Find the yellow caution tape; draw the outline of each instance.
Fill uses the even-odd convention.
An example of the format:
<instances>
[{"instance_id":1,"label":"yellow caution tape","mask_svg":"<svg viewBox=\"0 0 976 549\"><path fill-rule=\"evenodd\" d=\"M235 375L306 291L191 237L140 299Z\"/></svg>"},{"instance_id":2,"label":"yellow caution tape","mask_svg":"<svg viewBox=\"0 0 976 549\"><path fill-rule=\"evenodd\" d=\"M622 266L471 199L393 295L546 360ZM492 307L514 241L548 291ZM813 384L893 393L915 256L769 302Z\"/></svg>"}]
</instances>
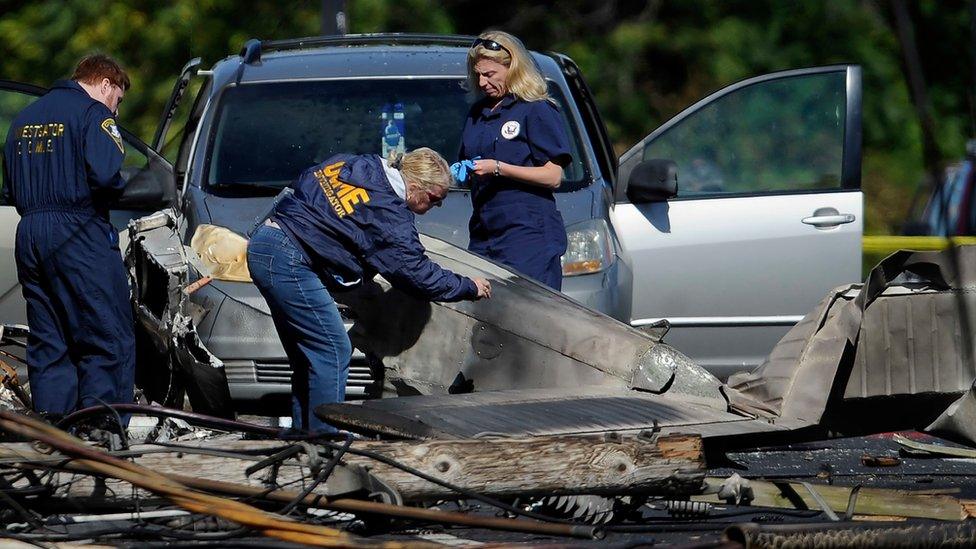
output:
<instances>
[{"instance_id":1,"label":"yellow caution tape","mask_svg":"<svg viewBox=\"0 0 976 549\"><path fill-rule=\"evenodd\" d=\"M914 250L918 251L943 250L951 246L976 245L976 236L951 237L951 238L935 236L907 236L865 235L862 241L862 250L867 253L891 253L898 250Z\"/></svg>"}]
</instances>

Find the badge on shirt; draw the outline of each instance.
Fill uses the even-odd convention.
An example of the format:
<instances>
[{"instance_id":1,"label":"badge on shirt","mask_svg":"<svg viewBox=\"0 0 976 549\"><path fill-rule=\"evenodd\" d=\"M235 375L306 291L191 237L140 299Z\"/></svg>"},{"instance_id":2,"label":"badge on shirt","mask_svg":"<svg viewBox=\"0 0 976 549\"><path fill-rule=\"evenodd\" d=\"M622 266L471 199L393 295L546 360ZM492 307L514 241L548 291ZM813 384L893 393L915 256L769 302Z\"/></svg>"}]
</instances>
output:
<instances>
[{"instance_id":1,"label":"badge on shirt","mask_svg":"<svg viewBox=\"0 0 976 549\"><path fill-rule=\"evenodd\" d=\"M111 137L118 147L120 151L124 154L124 148L122 138L114 119L108 118L101 123L101 128Z\"/></svg>"},{"instance_id":2,"label":"badge on shirt","mask_svg":"<svg viewBox=\"0 0 976 549\"><path fill-rule=\"evenodd\" d=\"M520 126L519 122L515 121L508 121L502 126L501 131L501 136L506 139L512 139L519 135L520 130Z\"/></svg>"}]
</instances>

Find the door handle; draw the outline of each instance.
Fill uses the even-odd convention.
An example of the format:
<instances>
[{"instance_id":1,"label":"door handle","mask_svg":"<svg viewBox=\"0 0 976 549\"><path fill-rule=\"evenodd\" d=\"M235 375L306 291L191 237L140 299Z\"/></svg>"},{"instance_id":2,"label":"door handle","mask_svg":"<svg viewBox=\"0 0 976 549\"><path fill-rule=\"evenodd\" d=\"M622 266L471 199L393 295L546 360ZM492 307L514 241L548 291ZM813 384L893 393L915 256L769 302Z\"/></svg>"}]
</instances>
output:
<instances>
[{"instance_id":1,"label":"door handle","mask_svg":"<svg viewBox=\"0 0 976 549\"><path fill-rule=\"evenodd\" d=\"M852 214L837 214L833 215L816 215L804 218L800 221L803 223L817 227L830 227L850 223L855 221L855 216Z\"/></svg>"},{"instance_id":2,"label":"door handle","mask_svg":"<svg viewBox=\"0 0 976 549\"><path fill-rule=\"evenodd\" d=\"M856 218L853 214L840 214L837 209L830 207L822 207L815 210L812 216L806 217L801 220L802 223L814 226L819 229L828 229L843 224L854 222Z\"/></svg>"}]
</instances>

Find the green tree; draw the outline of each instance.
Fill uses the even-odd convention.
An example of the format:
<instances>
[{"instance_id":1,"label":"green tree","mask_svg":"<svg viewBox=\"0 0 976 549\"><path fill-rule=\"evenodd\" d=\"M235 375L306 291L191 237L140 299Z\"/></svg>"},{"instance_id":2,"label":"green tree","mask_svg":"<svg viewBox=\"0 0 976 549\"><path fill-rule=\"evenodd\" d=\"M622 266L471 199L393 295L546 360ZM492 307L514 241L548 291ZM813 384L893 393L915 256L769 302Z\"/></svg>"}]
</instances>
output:
<instances>
[{"instance_id":1,"label":"green tree","mask_svg":"<svg viewBox=\"0 0 976 549\"><path fill-rule=\"evenodd\" d=\"M888 1L879 0L689 0L675 1L565 0L555 3L515 0L501 4L470 0L346 0L350 32L416 32L476 34L487 28L501 28L520 36L531 49L564 51L577 61L594 92L619 153L661 123L710 92L741 79L771 71L852 61L864 66L864 172L868 232L884 232L903 218L922 174L922 136L909 97ZM174 0L170 2L86 0L5 1L0 12L0 58L4 59L1 78L46 84L69 75L77 58L96 49L116 56L130 69L133 85L121 112L120 121L145 139L151 138L180 67L191 57L202 56L205 66L239 50L246 38L276 39L318 34L321 2L304 0L286 3L259 0L243 3L226 0ZM969 40L970 8L965 0L917 0L908 3L930 100L939 155L951 159L962 155L966 138L973 136L972 53Z\"/></svg>"}]
</instances>

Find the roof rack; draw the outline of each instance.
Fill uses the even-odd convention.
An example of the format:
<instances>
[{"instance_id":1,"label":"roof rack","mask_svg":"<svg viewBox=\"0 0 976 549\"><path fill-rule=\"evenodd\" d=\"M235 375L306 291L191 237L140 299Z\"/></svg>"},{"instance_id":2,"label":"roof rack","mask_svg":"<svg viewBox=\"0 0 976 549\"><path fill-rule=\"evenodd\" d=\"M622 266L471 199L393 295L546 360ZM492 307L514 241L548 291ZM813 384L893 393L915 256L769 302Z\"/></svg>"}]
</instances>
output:
<instances>
[{"instance_id":1,"label":"roof rack","mask_svg":"<svg viewBox=\"0 0 976 549\"><path fill-rule=\"evenodd\" d=\"M253 64L260 61L262 52L292 50L326 46L387 45L430 45L469 46L474 40L476 36L402 33L383 33L379 34L361 34L318 36L280 40L270 40L260 41L256 39L250 39L244 45L240 54L244 63Z\"/></svg>"}]
</instances>

